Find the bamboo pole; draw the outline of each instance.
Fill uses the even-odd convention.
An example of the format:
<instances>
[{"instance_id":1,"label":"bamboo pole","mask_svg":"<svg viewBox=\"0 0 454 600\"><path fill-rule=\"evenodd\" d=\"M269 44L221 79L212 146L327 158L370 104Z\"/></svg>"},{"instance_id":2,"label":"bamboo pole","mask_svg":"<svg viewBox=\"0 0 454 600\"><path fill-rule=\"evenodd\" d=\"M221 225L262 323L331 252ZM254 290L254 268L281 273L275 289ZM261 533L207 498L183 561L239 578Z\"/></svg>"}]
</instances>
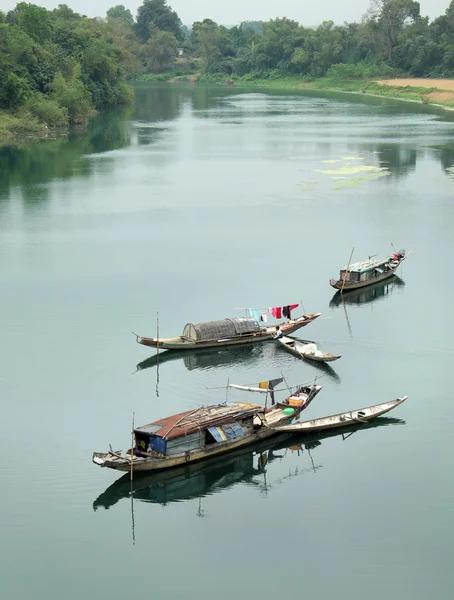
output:
<instances>
[{"instance_id":1,"label":"bamboo pole","mask_svg":"<svg viewBox=\"0 0 454 600\"><path fill-rule=\"evenodd\" d=\"M133 476L133 467L134 447L134 413L133 411L132 422L132 433L131 431L132 437L131 453L130 458L130 476L131 484L132 486Z\"/></svg>"},{"instance_id":2,"label":"bamboo pole","mask_svg":"<svg viewBox=\"0 0 454 600\"><path fill-rule=\"evenodd\" d=\"M159 365L160 367L159 358L159 313L160 312L156 311L156 331L157 339L156 337L157 344L156 349L157 347L157 351L156 355L157 359L156 382L156 396L159 397Z\"/></svg>"},{"instance_id":3,"label":"bamboo pole","mask_svg":"<svg viewBox=\"0 0 454 600\"><path fill-rule=\"evenodd\" d=\"M345 282L349 268L352 256L354 251L354 247L353 247L350 255L346 271L345 272L342 285L340 292L342 294L345 283Z\"/></svg>"},{"instance_id":4,"label":"bamboo pole","mask_svg":"<svg viewBox=\"0 0 454 600\"><path fill-rule=\"evenodd\" d=\"M130 487L131 509L131 513L132 533L133 545L135 545L135 531L134 516L133 497L134 493L133 486L133 467L134 445L134 413L133 411L132 422L132 437L131 454L130 477Z\"/></svg>"},{"instance_id":5,"label":"bamboo pole","mask_svg":"<svg viewBox=\"0 0 454 600\"><path fill-rule=\"evenodd\" d=\"M156 349L157 347L157 362L159 366L159 314L157 310L156 312L156 327L157 335L156 340L157 344Z\"/></svg>"}]
</instances>

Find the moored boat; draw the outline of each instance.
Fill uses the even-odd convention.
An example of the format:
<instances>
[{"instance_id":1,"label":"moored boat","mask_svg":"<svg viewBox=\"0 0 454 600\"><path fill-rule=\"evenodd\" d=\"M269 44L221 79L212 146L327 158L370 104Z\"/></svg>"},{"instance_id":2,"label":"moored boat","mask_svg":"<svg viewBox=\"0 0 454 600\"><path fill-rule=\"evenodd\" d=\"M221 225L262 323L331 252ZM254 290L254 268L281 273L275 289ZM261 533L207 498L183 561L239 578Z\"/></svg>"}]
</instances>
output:
<instances>
[{"instance_id":1,"label":"moored boat","mask_svg":"<svg viewBox=\"0 0 454 600\"><path fill-rule=\"evenodd\" d=\"M404 425L405 421L389 417L382 417L365 424L355 422L347 424L344 428L300 435L284 433L262 441L249 447L241 448L222 457L216 457L192 464L179 466L172 469L139 474L131 480L130 475L126 473L107 487L93 502L94 511L100 508L109 509L121 500L130 498L147 503L157 503L165 506L173 502L204 497L209 494L230 488L238 483L255 481L266 469L275 458L280 460L286 455L278 454L279 450L310 450L320 445L322 441L342 436L349 436L356 432L376 429L389 426ZM266 454L266 466L262 467L261 459Z\"/></svg>"},{"instance_id":2,"label":"moored boat","mask_svg":"<svg viewBox=\"0 0 454 600\"><path fill-rule=\"evenodd\" d=\"M264 327L255 319L251 317L228 318L216 321L200 323L187 323L181 336L173 338L161 338L143 337L136 334L136 341L140 344L151 347L168 350L191 350L197 348L219 347L258 342L272 339L275 335L279 328L284 334L290 334L307 325L319 317L321 313L308 313L278 324Z\"/></svg>"},{"instance_id":3,"label":"moored boat","mask_svg":"<svg viewBox=\"0 0 454 600\"><path fill-rule=\"evenodd\" d=\"M320 350L314 342L305 341L301 341L285 336L275 339L282 347L296 356L304 359L319 362L331 362L341 358L341 355L336 355Z\"/></svg>"},{"instance_id":4,"label":"moored boat","mask_svg":"<svg viewBox=\"0 0 454 600\"><path fill-rule=\"evenodd\" d=\"M104 453L93 453L92 461L97 465L121 471L149 471L163 469L197 461L225 453L252 444L275 434L277 426L290 423L305 409L320 391L321 386L296 386L293 393L283 401L274 403L274 393L278 391L275 387L282 379L264 382L265 387L241 386L230 384L228 387L254 392L261 392L271 396L272 405L268 408L259 404L239 403L206 406L174 415L134 429L134 447L124 454L112 450Z\"/></svg>"},{"instance_id":5,"label":"moored boat","mask_svg":"<svg viewBox=\"0 0 454 600\"><path fill-rule=\"evenodd\" d=\"M344 291L355 289L370 285L388 278L392 276L400 265L409 254L404 250L399 250L399 252L390 255L384 259L370 259L361 261L347 266L347 268L340 271L339 279L330 279L330 284L333 288Z\"/></svg>"},{"instance_id":6,"label":"moored boat","mask_svg":"<svg viewBox=\"0 0 454 600\"><path fill-rule=\"evenodd\" d=\"M403 396L394 400L380 404L333 415L317 419L302 422L290 425L288 424L275 427L276 431L282 432L305 433L343 427L350 424L357 423L357 424L366 423L392 410L404 402L408 396Z\"/></svg>"}]
</instances>

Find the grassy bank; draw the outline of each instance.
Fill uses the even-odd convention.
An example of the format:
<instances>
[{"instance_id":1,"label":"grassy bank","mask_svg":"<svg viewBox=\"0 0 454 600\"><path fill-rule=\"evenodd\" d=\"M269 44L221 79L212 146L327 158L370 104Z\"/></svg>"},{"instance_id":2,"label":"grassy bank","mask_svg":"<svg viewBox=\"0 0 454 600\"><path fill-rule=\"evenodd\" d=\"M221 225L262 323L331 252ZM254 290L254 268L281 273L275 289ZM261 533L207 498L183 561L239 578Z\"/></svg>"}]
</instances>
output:
<instances>
[{"instance_id":1,"label":"grassy bank","mask_svg":"<svg viewBox=\"0 0 454 600\"><path fill-rule=\"evenodd\" d=\"M147 80L155 80L171 82L196 82L208 84L230 84L243 87L268 87L274 89L291 89L295 90L306 89L362 94L416 102L428 105L442 106L448 109L454 108L454 92L450 92L441 86L444 80L440 80L440 87L427 87L407 85L399 85L399 79L395 79L395 85L384 85L371 78L363 78L343 79L326 77L317 79L307 79L296 76L257 78L246 75L242 77L231 79L227 76L213 75L203 75L198 72L194 71L189 75L177 74L174 70L146 77Z\"/></svg>"},{"instance_id":2,"label":"grassy bank","mask_svg":"<svg viewBox=\"0 0 454 600\"><path fill-rule=\"evenodd\" d=\"M15 138L25 138L30 137L34 138L45 137L49 134L49 130L46 124L40 122L30 114L25 114L18 116L12 114L5 111L0 111L0 144L9 142Z\"/></svg>"},{"instance_id":3,"label":"grassy bank","mask_svg":"<svg viewBox=\"0 0 454 600\"><path fill-rule=\"evenodd\" d=\"M304 87L312 89L329 90L378 96L410 101L442 106L448 109L454 108L454 95L448 92L441 87L425 87L406 85L399 85L399 80L395 79L395 85L383 85L378 82L364 79L358 80L341 81L325 78L301 84Z\"/></svg>"}]
</instances>

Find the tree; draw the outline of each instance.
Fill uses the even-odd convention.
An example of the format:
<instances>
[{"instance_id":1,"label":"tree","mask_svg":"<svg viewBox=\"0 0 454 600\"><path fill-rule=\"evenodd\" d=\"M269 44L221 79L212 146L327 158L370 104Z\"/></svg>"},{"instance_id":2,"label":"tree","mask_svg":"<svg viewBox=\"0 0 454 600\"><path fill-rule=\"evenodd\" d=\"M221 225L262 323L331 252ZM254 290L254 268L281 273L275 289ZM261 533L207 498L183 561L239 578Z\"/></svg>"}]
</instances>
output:
<instances>
[{"instance_id":1,"label":"tree","mask_svg":"<svg viewBox=\"0 0 454 600\"><path fill-rule=\"evenodd\" d=\"M21 2L17 4L16 8L7 15L9 21L16 24L32 38L35 42L43 42L51 37L53 23L52 14L44 8L29 3Z\"/></svg>"},{"instance_id":2,"label":"tree","mask_svg":"<svg viewBox=\"0 0 454 600\"><path fill-rule=\"evenodd\" d=\"M175 61L178 45L178 41L172 33L165 31L161 31L155 28L149 41L144 48L144 57L148 66L148 70L152 70L154 71L164 69L172 65Z\"/></svg>"},{"instance_id":3,"label":"tree","mask_svg":"<svg viewBox=\"0 0 454 600\"><path fill-rule=\"evenodd\" d=\"M115 19L121 20L131 26L133 25L134 21L131 11L128 9L126 9L124 5L116 5L108 10L107 13L108 21L111 21L112 19L117 20Z\"/></svg>"},{"instance_id":4,"label":"tree","mask_svg":"<svg viewBox=\"0 0 454 600\"><path fill-rule=\"evenodd\" d=\"M166 0L144 0L143 5L138 8L136 23L136 28L137 34L143 43L147 42L150 37L150 26L153 25L161 31L166 31L172 33L178 41L183 41L183 36L181 26L181 21L176 12L166 5Z\"/></svg>"},{"instance_id":5,"label":"tree","mask_svg":"<svg viewBox=\"0 0 454 600\"><path fill-rule=\"evenodd\" d=\"M371 5L369 11L369 20L375 24L380 39L383 55L387 60L391 60L393 48L398 36L404 25L417 20L420 18L420 3L413 0L371 0Z\"/></svg>"},{"instance_id":6,"label":"tree","mask_svg":"<svg viewBox=\"0 0 454 600\"><path fill-rule=\"evenodd\" d=\"M201 22L194 22L192 28L193 37L197 46L204 65L204 71L207 73L211 73L216 71L216 66L218 63L221 56L220 47L221 36L219 25L210 19L205 19Z\"/></svg>"},{"instance_id":7,"label":"tree","mask_svg":"<svg viewBox=\"0 0 454 600\"><path fill-rule=\"evenodd\" d=\"M56 74L53 82L48 86L51 93L51 98L56 101L58 105L66 109L71 124L86 122L87 115L93 111L90 99L90 95L80 79L81 71L80 65L76 65L71 77L68 81L59 73Z\"/></svg>"}]
</instances>

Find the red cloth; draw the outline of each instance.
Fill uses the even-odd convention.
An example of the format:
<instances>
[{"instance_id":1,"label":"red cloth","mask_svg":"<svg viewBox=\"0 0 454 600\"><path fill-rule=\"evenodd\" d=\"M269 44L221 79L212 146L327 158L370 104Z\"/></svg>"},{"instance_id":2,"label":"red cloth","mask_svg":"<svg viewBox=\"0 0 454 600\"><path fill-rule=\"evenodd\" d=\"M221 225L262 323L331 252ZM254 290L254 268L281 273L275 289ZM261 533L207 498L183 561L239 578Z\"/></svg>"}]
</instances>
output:
<instances>
[{"instance_id":1,"label":"red cloth","mask_svg":"<svg viewBox=\"0 0 454 600\"><path fill-rule=\"evenodd\" d=\"M282 317L282 307L275 307L273 308L272 309L272 315L277 319L281 319Z\"/></svg>"},{"instance_id":2,"label":"red cloth","mask_svg":"<svg viewBox=\"0 0 454 600\"><path fill-rule=\"evenodd\" d=\"M298 307L300 305L298 304L294 304L289 306L289 310L291 311Z\"/></svg>"}]
</instances>

